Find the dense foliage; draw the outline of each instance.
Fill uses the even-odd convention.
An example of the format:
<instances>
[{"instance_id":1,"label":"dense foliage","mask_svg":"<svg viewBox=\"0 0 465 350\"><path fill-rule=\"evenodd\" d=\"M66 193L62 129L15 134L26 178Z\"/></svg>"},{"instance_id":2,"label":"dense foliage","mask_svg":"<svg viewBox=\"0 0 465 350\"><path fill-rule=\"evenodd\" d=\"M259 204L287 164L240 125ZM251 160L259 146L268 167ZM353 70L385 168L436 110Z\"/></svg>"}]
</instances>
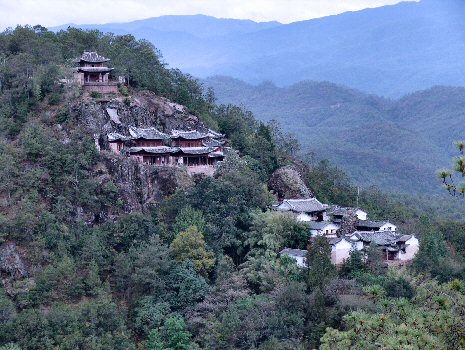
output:
<instances>
[{"instance_id":1,"label":"dense foliage","mask_svg":"<svg viewBox=\"0 0 465 350\"><path fill-rule=\"evenodd\" d=\"M460 349L465 341L459 317L464 303L464 225L422 216L375 189L363 190L357 201L357 190L343 173L326 162L307 165L293 160L298 143L275 126L257 122L250 113L233 106L216 106L212 95L191 78L165 67L151 45L128 36L121 37L73 30L53 34L40 27L20 28L0 34L0 53L5 63L1 67L0 114L0 248L14 243L29 271L19 278L18 271L2 268L2 286L0 290L0 349L294 349L351 347L358 349L374 347L378 343L390 349L400 326L404 342L419 346ZM213 177L196 177L192 186L175 192L156 206L141 212L124 212L124 200L114 182L99 175L100 157L89 134L60 107L73 98L55 82L66 73L71 60L84 49L96 49L113 59L118 73L128 75L132 88L149 89L186 105L206 122L226 134L237 153L232 152ZM323 202L364 206L375 217L388 217L422 237L424 247L410 270L395 274L379 263L379 250L370 248L366 265L356 253L339 271L330 263L328 243L323 238L308 246L308 230L289 215L269 210L274 198L266 186L273 170L290 163L299 168L305 181ZM278 255L284 247L308 249L309 269L298 269L293 260ZM62 142L63 127L71 129L69 142Z\"/></svg>"}]
</instances>

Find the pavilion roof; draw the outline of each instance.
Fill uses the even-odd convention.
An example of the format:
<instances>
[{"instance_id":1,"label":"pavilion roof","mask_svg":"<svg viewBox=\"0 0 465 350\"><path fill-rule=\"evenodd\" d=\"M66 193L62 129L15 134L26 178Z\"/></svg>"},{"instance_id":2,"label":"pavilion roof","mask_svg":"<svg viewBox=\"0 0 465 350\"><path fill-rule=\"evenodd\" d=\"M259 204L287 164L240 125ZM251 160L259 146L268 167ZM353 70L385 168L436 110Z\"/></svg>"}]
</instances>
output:
<instances>
[{"instance_id":1,"label":"pavilion roof","mask_svg":"<svg viewBox=\"0 0 465 350\"><path fill-rule=\"evenodd\" d=\"M164 140L169 139L169 135L166 134L152 127L153 128L140 128L132 126L129 127L129 132L132 138L135 139L156 140Z\"/></svg>"},{"instance_id":2,"label":"pavilion roof","mask_svg":"<svg viewBox=\"0 0 465 350\"><path fill-rule=\"evenodd\" d=\"M132 154L140 153L161 154L170 154L175 153L179 151L179 148L174 147L163 146L159 146L157 147L132 147L128 149L128 152Z\"/></svg>"},{"instance_id":3,"label":"pavilion roof","mask_svg":"<svg viewBox=\"0 0 465 350\"><path fill-rule=\"evenodd\" d=\"M80 61L82 61L92 63L101 63L110 61L110 59L108 59L98 54L97 52L93 51L84 51L79 60Z\"/></svg>"},{"instance_id":4,"label":"pavilion roof","mask_svg":"<svg viewBox=\"0 0 465 350\"><path fill-rule=\"evenodd\" d=\"M91 73L104 73L112 71L115 68L103 67L78 67L78 71L80 72Z\"/></svg>"},{"instance_id":5,"label":"pavilion roof","mask_svg":"<svg viewBox=\"0 0 465 350\"><path fill-rule=\"evenodd\" d=\"M210 134L200 132L195 130L189 131L176 130L172 130L171 135L170 135L172 139L182 139L191 140L204 139L210 136L208 135Z\"/></svg>"}]
</instances>

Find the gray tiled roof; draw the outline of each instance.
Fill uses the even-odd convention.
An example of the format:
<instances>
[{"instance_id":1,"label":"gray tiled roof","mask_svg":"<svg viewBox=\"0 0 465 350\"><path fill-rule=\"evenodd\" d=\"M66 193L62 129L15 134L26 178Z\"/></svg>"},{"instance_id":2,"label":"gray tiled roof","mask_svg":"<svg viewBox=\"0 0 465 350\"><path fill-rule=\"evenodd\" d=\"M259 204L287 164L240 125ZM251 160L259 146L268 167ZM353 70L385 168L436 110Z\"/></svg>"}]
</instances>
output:
<instances>
[{"instance_id":1,"label":"gray tiled roof","mask_svg":"<svg viewBox=\"0 0 465 350\"><path fill-rule=\"evenodd\" d=\"M332 205L328 212L328 213L334 215L341 216L345 216L350 214L350 212L356 213L359 210L363 210L359 208L349 207L341 207L336 205Z\"/></svg>"},{"instance_id":2,"label":"gray tiled roof","mask_svg":"<svg viewBox=\"0 0 465 350\"><path fill-rule=\"evenodd\" d=\"M173 139L180 139L178 138L189 140L203 139L209 137L209 135L208 134L193 130L194 131L192 131L172 130L170 137Z\"/></svg>"},{"instance_id":3,"label":"gray tiled roof","mask_svg":"<svg viewBox=\"0 0 465 350\"><path fill-rule=\"evenodd\" d=\"M287 248L286 248L281 251L280 250L280 255L286 255L298 257L306 257L307 253L307 251L305 250L295 249Z\"/></svg>"},{"instance_id":4,"label":"gray tiled roof","mask_svg":"<svg viewBox=\"0 0 465 350\"><path fill-rule=\"evenodd\" d=\"M179 151L179 148L175 148L164 146L161 146L157 147L132 147L126 150L130 153L140 153L142 152L154 154L170 154L175 153Z\"/></svg>"},{"instance_id":5,"label":"gray tiled roof","mask_svg":"<svg viewBox=\"0 0 465 350\"><path fill-rule=\"evenodd\" d=\"M209 129L208 132L208 136L215 139L216 138L222 138L226 135L224 135L215 131L211 129Z\"/></svg>"},{"instance_id":6,"label":"gray tiled roof","mask_svg":"<svg viewBox=\"0 0 465 350\"><path fill-rule=\"evenodd\" d=\"M307 223L310 229L319 230L323 229L329 225L334 224L331 222L324 221L318 222L312 221Z\"/></svg>"},{"instance_id":7,"label":"gray tiled roof","mask_svg":"<svg viewBox=\"0 0 465 350\"><path fill-rule=\"evenodd\" d=\"M326 210L327 206L318 201L316 198L311 198L309 199L285 199L277 208L278 210L287 211L291 211L295 212L304 213L318 212Z\"/></svg>"},{"instance_id":8,"label":"gray tiled roof","mask_svg":"<svg viewBox=\"0 0 465 350\"><path fill-rule=\"evenodd\" d=\"M110 61L110 60L102 56L98 55L98 53L96 52L85 51L81 56L80 59L82 61L94 63L99 63L106 62Z\"/></svg>"},{"instance_id":9,"label":"gray tiled roof","mask_svg":"<svg viewBox=\"0 0 465 350\"><path fill-rule=\"evenodd\" d=\"M362 227L369 228L378 229L384 225L391 223L388 221L379 221L363 220L359 220L357 223L357 227Z\"/></svg>"},{"instance_id":10,"label":"gray tiled roof","mask_svg":"<svg viewBox=\"0 0 465 350\"><path fill-rule=\"evenodd\" d=\"M125 141L130 139L130 137L125 136L118 133L109 133L107 136L109 142L121 140L121 141Z\"/></svg>"},{"instance_id":11,"label":"gray tiled roof","mask_svg":"<svg viewBox=\"0 0 465 350\"><path fill-rule=\"evenodd\" d=\"M202 144L207 147L220 147L224 145L224 143L225 142L214 139L212 139L208 141L204 141Z\"/></svg>"},{"instance_id":12,"label":"gray tiled roof","mask_svg":"<svg viewBox=\"0 0 465 350\"><path fill-rule=\"evenodd\" d=\"M351 236L351 237L355 236L358 240L369 243L373 242L378 245L385 246L394 245L398 243L404 243L409 240L413 236L409 235L404 235L400 234L390 231L355 231Z\"/></svg>"},{"instance_id":13,"label":"gray tiled roof","mask_svg":"<svg viewBox=\"0 0 465 350\"><path fill-rule=\"evenodd\" d=\"M115 68L101 67L80 67L79 66L78 71L82 72L93 73L106 73L111 71Z\"/></svg>"},{"instance_id":14,"label":"gray tiled roof","mask_svg":"<svg viewBox=\"0 0 465 350\"><path fill-rule=\"evenodd\" d=\"M190 155L201 155L208 154L214 151L216 149L209 147L182 147L180 149L183 154Z\"/></svg>"},{"instance_id":15,"label":"gray tiled roof","mask_svg":"<svg viewBox=\"0 0 465 350\"><path fill-rule=\"evenodd\" d=\"M335 245L345 239L342 237L327 237L327 240L330 245Z\"/></svg>"},{"instance_id":16,"label":"gray tiled roof","mask_svg":"<svg viewBox=\"0 0 465 350\"><path fill-rule=\"evenodd\" d=\"M169 139L169 136L152 127L153 128L139 128L131 126L129 128L129 132L132 138L136 139L155 140L164 140Z\"/></svg>"}]
</instances>

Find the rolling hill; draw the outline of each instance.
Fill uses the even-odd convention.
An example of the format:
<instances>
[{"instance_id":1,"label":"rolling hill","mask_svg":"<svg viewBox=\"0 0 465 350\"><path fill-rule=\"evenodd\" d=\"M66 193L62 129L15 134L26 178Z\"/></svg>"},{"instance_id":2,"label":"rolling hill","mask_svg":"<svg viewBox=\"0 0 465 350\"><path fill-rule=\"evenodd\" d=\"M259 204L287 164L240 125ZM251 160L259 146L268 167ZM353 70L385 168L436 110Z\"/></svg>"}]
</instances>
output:
<instances>
[{"instance_id":1,"label":"rolling hill","mask_svg":"<svg viewBox=\"0 0 465 350\"><path fill-rule=\"evenodd\" d=\"M274 22L264 23L199 16L166 16L127 23L96 25L70 25L76 27L114 32L118 34L129 33L152 42L163 54L171 65L191 74L203 78L214 75L226 75L256 84L269 79L279 86L286 86L303 80L330 81L380 95L398 98L409 92L430 88L435 85L465 86L465 77L462 73L465 68L465 8L463 0L423 0L419 2L409 2L288 24ZM57 30L69 25L53 28Z\"/></svg>"},{"instance_id":2,"label":"rolling hill","mask_svg":"<svg viewBox=\"0 0 465 350\"><path fill-rule=\"evenodd\" d=\"M453 141L463 138L463 126L465 122L465 88L443 87L434 87L428 90L413 93L398 100L386 99L327 82L302 82L286 87L278 87L269 82L255 86L228 77L214 77L203 81L207 85L213 87L219 102L239 104L252 111L262 121L276 120L288 131L294 133L302 144L302 155L309 158L312 151L320 158L327 158L344 168L357 183L363 186L378 185L384 189L396 192L423 193L441 191L436 176L436 171L442 167L449 166L454 150Z\"/></svg>"}]
</instances>

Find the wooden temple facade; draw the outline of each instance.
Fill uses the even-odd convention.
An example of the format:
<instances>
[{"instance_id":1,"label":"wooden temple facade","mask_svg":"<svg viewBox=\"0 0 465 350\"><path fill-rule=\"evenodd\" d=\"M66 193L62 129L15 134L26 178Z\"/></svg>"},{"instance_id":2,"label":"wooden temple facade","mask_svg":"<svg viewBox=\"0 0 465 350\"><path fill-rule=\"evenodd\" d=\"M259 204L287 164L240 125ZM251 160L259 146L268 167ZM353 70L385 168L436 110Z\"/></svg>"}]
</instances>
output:
<instances>
[{"instance_id":1,"label":"wooden temple facade","mask_svg":"<svg viewBox=\"0 0 465 350\"><path fill-rule=\"evenodd\" d=\"M169 135L161 132L154 128L143 128L129 127L129 132L130 136L125 136L116 133L112 133L108 135L109 146L112 151L119 154L124 154L142 163L159 166L186 166L189 173L200 173L212 175L216 164L224 159L224 145L223 136L213 131L207 132L173 130Z\"/></svg>"},{"instance_id":2,"label":"wooden temple facade","mask_svg":"<svg viewBox=\"0 0 465 350\"><path fill-rule=\"evenodd\" d=\"M78 65L75 72L75 80L79 85L83 86L85 90L91 92L93 91L101 93L118 93L117 82L111 81L109 77L113 68L108 67L107 64L110 60L97 54L97 52L91 52L85 51L76 62Z\"/></svg>"}]
</instances>

